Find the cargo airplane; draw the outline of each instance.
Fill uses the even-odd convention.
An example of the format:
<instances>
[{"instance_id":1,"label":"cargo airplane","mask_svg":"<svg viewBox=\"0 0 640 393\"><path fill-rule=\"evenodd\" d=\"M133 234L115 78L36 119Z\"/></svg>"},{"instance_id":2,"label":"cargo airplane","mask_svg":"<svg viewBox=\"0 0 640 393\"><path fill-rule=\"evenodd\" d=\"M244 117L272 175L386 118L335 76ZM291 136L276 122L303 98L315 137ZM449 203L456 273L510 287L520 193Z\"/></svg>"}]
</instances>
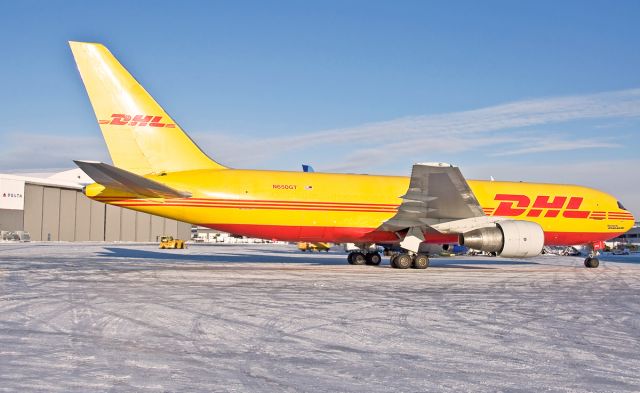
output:
<instances>
[{"instance_id":1,"label":"cargo airplane","mask_svg":"<svg viewBox=\"0 0 640 393\"><path fill-rule=\"evenodd\" d=\"M378 265L382 257L376 252L365 252L371 244L396 244L404 251L391 256L390 265L395 268L426 268L429 264L428 255L419 252L421 243L447 244L454 243L512 258L531 257L540 254L544 245L564 245L587 244L595 251L602 247L604 241L627 231L634 224L634 217L613 196L597 190L575 185L466 180L457 167L442 163L416 163L408 177L287 171L249 170L228 168L209 158L103 45L94 43L70 42L71 49L114 165L90 161L75 161L95 182L85 187L84 192L89 198L106 203L240 235L296 242L357 243L362 251L349 253L348 263ZM584 263L586 267L595 268L599 263L593 251Z\"/></svg>"}]
</instances>

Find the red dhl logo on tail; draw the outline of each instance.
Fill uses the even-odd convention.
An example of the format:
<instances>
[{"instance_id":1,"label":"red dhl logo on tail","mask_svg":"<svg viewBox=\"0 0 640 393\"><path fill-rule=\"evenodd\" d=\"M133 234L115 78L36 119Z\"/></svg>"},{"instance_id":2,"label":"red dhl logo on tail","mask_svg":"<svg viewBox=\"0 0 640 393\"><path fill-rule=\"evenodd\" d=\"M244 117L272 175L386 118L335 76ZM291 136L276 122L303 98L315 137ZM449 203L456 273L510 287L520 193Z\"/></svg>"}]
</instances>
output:
<instances>
[{"instance_id":1,"label":"red dhl logo on tail","mask_svg":"<svg viewBox=\"0 0 640 393\"><path fill-rule=\"evenodd\" d=\"M588 218L591 212L587 210L579 210L584 198L580 197L552 196L537 196L532 205L530 198L524 195L504 194L497 194L493 199L497 201L501 201L497 208L493 211L493 215L498 216L522 216L528 209L527 217L548 217L550 218L557 217L562 210L562 216L566 218Z\"/></svg>"},{"instance_id":2,"label":"red dhl logo on tail","mask_svg":"<svg viewBox=\"0 0 640 393\"><path fill-rule=\"evenodd\" d=\"M145 127L145 126L162 128L161 127L171 128L175 128L175 124L171 123L161 123L162 116L143 115L137 115L133 116L124 114L111 114L111 120L99 120L99 124L122 125L136 126Z\"/></svg>"}]
</instances>

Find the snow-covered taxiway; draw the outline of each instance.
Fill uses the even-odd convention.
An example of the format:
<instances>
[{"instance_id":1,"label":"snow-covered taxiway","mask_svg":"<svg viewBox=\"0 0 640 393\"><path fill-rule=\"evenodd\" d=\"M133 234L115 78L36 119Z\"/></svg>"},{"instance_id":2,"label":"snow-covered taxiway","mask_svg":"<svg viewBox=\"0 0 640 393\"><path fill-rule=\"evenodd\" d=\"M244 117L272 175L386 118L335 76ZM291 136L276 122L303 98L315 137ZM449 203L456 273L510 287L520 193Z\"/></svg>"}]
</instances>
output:
<instances>
[{"instance_id":1,"label":"snow-covered taxiway","mask_svg":"<svg viewBox=\"0 0 640 393\"><path fill-rule=\"evenodd\" d=\"M542 257L520 261L481 257L437 258L427 270L402 270L380 267L346 265L344 253L302 254L293 246L273 245L193 246L187 250L159 250L152 244L0 244L0 391L23 392L38 391L55 392L134 391L148 392L235 391L415 392L420 391L576 391L639 392L640 384L640 257L602 257L600 269L584 269L582 257Z\"/></svg>"}]
</instances>

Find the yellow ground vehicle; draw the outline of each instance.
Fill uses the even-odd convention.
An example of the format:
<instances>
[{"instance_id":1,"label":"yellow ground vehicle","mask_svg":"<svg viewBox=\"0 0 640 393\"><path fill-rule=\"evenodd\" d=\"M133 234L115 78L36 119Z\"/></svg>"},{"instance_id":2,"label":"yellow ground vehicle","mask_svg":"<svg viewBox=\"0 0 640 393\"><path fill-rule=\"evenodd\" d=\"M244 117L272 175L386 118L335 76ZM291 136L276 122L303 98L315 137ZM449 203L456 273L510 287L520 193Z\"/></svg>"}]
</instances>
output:
<instances>
[{"instance_id":1,"label":"yellow ground vehicle","mask_svg":"<svg viewBox=\"0 0 640 393\"><path fill-rule=\"evenodd\" d=\"M297 247L298 245L298 249L304 252L307 251L319 251L317 252L323 251L327 252L329 251L331 247L329 243L321 242L298 242Z\"/></svg>"},{"instance_id":2,"label":"yellow ground vehicle","mask_svg":"<svg viewBox=\"0 0 640 393\"><path fill-rule=\"evenodd\" d=\"M182 249L186 248L186 244L184 240L179 239L175 239L171 236L163 236L161 239L159 248L162 249Z\"/></svg>"}]
</instances>

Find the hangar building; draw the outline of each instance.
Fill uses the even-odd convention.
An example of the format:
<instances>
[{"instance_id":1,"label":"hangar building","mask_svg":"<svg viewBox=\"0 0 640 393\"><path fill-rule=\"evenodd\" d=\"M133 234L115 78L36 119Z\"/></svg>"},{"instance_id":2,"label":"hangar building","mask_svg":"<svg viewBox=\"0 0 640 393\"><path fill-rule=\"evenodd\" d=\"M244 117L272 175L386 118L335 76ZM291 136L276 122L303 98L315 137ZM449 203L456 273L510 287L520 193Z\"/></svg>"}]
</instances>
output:
<instances>
[{"instance_id":1,"label":"hangar building","mask_svg":"<svg viewBox=\"0 0 640 393\"><path fill-rule=\"evenodd\" d=\"M82 183L92 183L81 170L72 170L44 178L29 176L0 174L0 231L24 231L29 233L31 240L38 241L129 241L144 242L157 241L160 236L168 235L187 240L191 237L191 224L151 215L97 202L86 197L82 192Z\"/></svg>"}]
</instances>

